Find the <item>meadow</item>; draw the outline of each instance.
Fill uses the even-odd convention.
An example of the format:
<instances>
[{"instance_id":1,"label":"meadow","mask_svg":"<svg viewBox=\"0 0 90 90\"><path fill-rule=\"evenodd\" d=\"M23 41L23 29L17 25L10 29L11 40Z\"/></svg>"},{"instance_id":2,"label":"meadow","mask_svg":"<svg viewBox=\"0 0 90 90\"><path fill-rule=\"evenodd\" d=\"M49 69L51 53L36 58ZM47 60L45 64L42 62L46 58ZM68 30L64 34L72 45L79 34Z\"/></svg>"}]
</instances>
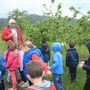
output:
<instances>
[{"instance_id":1,"label":"meadow","mask_svg":"<svg viewBox=\"0 0 90 90\"><path fill-rule=\"evenodd\" d=\"M68 74L68 69L65 65L65 57L66 51L64 47L62 47L62 51L61 51L64 58L64 67L63 65L64 69L63 80L63 84L64 90L83 90L83 86L85 82L86 78L86 74L84 70L79 68L77 70L77 78L75 82L71 83L70 84L69 72ZM80 46L76 46L76 48L78 52L80 61L87 58L88 56L88 52L86 47L84 46L86 45L82 45ZM5 42L1 40L1 38L0 39L0 55L3 55L6 48L5 43ZM10 83L10 85L6 84L6 82L7 72L4 78L6 79L4 80L5 82L6 89L4 90L8 90L9 87L10 89L11 85ZM18 90L25 90L23 89L19 87L18 86ZM51 80L51 76L46 78L49 80ZM54 52L51 52L51 56L53 53ZM51 46L51 43L48 44ZM67 47L68 49L68 44ZM0 36L1 37L1 34Z\"/></svg>"}]
</instances>

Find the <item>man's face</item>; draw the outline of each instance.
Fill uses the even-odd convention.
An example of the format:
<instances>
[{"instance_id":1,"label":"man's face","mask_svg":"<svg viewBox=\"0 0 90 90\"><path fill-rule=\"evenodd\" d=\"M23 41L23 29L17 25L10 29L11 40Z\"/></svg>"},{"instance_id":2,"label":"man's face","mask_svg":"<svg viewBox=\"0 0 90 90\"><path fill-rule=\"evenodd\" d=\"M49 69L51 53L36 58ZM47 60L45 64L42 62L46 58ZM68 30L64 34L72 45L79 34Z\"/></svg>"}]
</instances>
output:
<instances>
[{"instance_id":1,"label":"man's face","mask_svg":"<svg viewBox=\"0 0 90 90\"><path fill-rule=\"evenodd\" d=\"M15 27L16 23L10 23L10 27L13 28Z\"/></svg>"}]
</instances>

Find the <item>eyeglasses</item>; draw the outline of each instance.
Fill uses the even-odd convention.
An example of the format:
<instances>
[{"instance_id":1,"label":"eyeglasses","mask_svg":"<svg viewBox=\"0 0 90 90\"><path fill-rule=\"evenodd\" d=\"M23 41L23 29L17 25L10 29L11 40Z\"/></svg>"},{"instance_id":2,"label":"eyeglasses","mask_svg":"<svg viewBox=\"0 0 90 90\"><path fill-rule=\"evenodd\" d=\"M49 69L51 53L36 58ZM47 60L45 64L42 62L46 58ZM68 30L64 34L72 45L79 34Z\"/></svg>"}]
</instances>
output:
<instances>
[{"instance_id":1,"label":"eyeglasses","mask_svg":"<svg viewBox=\"0 0 90 90\"><path fill-rule=\"evenodd\" d=\"M15 24L17 23L13 23L11 24Z\"/></svg>"}]
</instances>

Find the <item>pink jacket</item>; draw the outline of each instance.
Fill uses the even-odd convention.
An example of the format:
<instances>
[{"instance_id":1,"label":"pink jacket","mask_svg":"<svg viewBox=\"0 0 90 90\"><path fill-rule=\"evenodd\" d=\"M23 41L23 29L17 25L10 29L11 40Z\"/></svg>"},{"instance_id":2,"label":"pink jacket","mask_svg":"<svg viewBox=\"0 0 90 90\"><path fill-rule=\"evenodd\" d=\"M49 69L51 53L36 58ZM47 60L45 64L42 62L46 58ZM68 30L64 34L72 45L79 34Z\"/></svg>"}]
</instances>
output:
<instances>
[{"instance_id":1,"label":"pink jacket","mask_svg":"<svg viewBox=\"0 0 90 90\"><path fill-rule=\"evenodd\" d=\"M16 55L18 55L16 51L10 51L8 55L6 67L8 70L16 70L18 66L18 56Z\"/></svg>"},{"instance_id":2,"label":"pink jacket","mask_svg":"<svg viewBox=\"0 0 90 90\"><path fill-rule=\"evenodd\" d=\"M7 63L8 53L9 53L7 49L4 54L4 59Z\"/></svg>"},{"instance_id":3,"label":"pink jacket","mask_svg":"<svg viewBox=\"0 0 90 90\"><path fill-rule=\"evenodd\" d=\"M18 64L21 72L23 69L23 57L24 53L21 49L19 52L18 50Z\"/></svg>"}]
</instances>

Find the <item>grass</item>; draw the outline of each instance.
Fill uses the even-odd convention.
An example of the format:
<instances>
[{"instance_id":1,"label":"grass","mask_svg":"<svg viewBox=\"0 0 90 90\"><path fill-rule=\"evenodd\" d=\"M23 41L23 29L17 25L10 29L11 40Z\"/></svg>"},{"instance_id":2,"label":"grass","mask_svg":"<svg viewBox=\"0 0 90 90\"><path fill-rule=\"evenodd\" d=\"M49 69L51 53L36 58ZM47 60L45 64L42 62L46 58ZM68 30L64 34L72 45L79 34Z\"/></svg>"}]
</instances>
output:
<instances>
[{"instance_id":1,"label":"grass","mask_svg":"<svg viewBox=\"0 0 90 90\"><path fill-rule=\"evenodd\" d=\"M63 80L63 84L64 90L83 90L84 83L85 83L86 78L85 74L86 75L84 70L78 68L77 71L77 77L76 82L72 83L70 83L69 75L68 70L68 69L65 65L65 56L66 52L64 48L64 46L62 49L62 53L64 57L64 69ZM77 46L76 48L79 54L80 60L84 60L83 59L87 58L88 54L88 52L85 46L83 45L81 46ZM1 37L0 39L0 55L3 55L6 48L5 43L5 42L1 40ZM11 87L11 83L10 85L6 85L6 90ZM23 89L19 87L18 86L18 90L25 90ZM51 80L51 77L47 77L48 80ZM7 73L5 76L5 80L6 82ZM54 53L52 52L51 52L52 54ZM50 45L51 47L51 44Z\"/></svg>"}]
</instances>

